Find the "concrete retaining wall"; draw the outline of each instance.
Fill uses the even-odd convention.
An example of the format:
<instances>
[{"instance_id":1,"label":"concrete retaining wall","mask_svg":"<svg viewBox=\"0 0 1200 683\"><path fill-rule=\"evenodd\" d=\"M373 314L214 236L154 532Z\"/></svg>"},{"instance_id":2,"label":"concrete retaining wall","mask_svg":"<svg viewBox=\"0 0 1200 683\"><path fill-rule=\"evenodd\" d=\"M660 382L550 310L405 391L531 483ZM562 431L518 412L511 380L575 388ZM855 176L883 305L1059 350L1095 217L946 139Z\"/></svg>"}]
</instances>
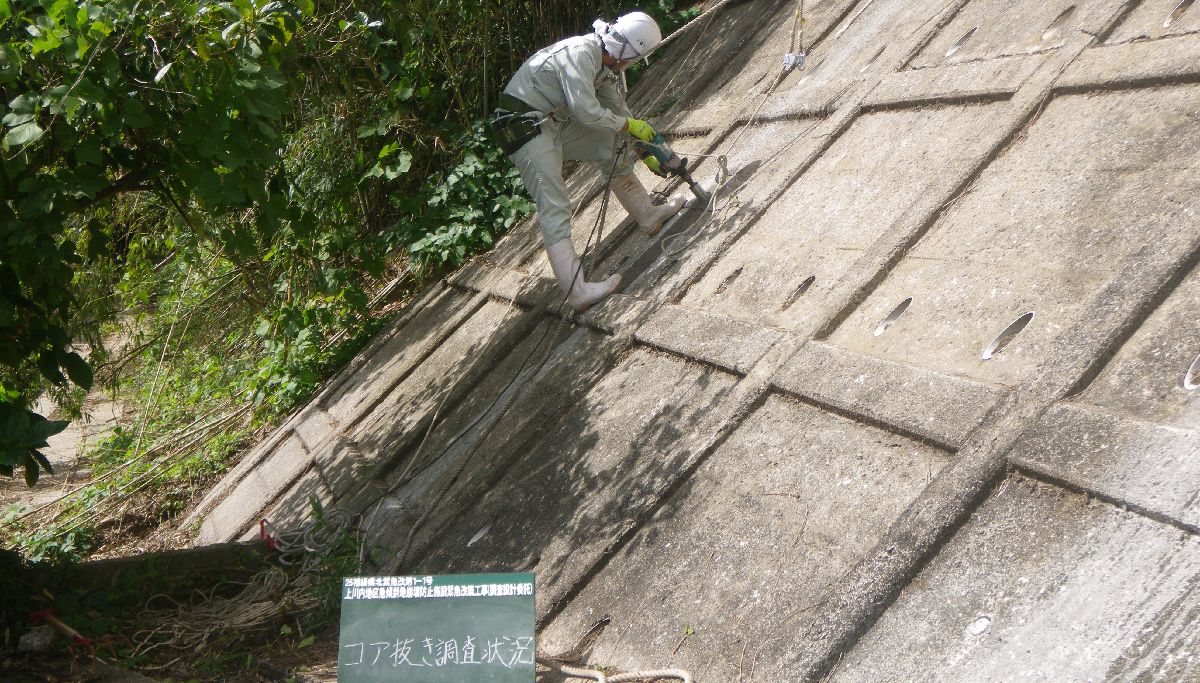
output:
<instances>
[{"instance_id":1,"label":"concrete retaining wall","mask_svg":"<svg viewBox=\"0 0 1200 683\"><path fill-rule=\"evenodd\" d=\"M730 174L709 211L688 211L654 240L644 237L613 202L597 236L601 183L589 168L573 175L578 245L592 243L592 277L621 272L624 289L582 317L562 314L530 221L420 300L323 394L251 455L196 512L201 544L239 538L263 516L297 520L308 494L360 513L389 571L416 518L426 514L403 572L536 571L541 650L565 652L603 615L612 619L589 653L590 660L625 669L685 666L701 681L870 680L1194 680L1200 673L1197 531L1200 527L1200 274L1200 9L1165 1L828 0L806 3L806 70L781 76L778 65L792 38L793 2L735 3L661 54L633 98L635 110L653 111L710 185L723 161Z\"/></svg>"}]
</instances>

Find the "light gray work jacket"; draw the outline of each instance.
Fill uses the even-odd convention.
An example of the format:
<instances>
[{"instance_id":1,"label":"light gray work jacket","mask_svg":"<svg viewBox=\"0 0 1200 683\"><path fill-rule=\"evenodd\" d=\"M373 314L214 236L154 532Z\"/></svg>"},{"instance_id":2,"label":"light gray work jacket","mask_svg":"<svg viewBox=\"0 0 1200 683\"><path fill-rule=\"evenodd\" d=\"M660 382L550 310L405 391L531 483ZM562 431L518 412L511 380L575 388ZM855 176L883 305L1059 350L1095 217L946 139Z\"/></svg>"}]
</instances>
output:
<instances>
[{"instance_id":1,"label":"light gray work jacket","mask_svg":"<svg viewBox=\"0 0 1200 683\"><path fill-rule=\"evenodd\" d=\"M503 90L544 114L552 112L555 120L561 122L574 121L585 126L619 132L626 124L625 118L631 115L625 101L622 78L602 64L603 45L600 38L596 33L564 39L535 53L519 68Z\"/></svg>"}]
</instances>

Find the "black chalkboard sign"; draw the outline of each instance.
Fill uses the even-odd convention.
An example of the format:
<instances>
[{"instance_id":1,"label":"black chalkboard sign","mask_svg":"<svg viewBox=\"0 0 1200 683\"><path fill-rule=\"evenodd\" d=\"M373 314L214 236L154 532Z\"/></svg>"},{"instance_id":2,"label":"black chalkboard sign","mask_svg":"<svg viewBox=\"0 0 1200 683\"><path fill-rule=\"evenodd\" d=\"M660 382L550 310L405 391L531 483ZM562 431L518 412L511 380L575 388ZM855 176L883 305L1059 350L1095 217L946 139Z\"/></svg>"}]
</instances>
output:
<instances>
[{"instance_id":1,"label":"black chalkboard sign","mask_svg":"<svg viewBox=\"0 0 1200 683\"><path fill-rule=\"evenodd\" d=\"M339 683L397 682L410 683L530 683L535 679L534 604L534 575L526 573L387 577L345 577L341 605L338 676Z\"/></svg>"}]
</instances>

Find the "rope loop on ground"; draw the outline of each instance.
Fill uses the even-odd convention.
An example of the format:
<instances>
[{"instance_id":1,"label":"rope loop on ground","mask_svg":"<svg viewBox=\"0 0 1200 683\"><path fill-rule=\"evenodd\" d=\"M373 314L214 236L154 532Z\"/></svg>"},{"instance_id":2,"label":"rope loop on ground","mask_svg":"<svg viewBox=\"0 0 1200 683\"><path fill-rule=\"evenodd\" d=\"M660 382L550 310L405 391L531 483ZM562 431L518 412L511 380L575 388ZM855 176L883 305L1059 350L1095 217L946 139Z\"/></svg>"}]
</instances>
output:
<instances>
[{"instance_id":1,"label":"rope loop on ground","mask_svg":"<svg viewBox=\"0 0 1200 683\"><path fill-rule=\"evenodd\" d=\"M320 519L309 521L293 531L278 531L265 519L262 524L264 535L280 553L279 561L286 566L301 566L294 577L279 566L273 566L259 572L244 584L228 582L215 586L206 592L194 591L186 604L167 595L159 593L148 598L137 620L149 626L133 636L135 654L142 655L160 647L182 650L202 650L220 633L243 637L281 617L309 612L319 606L320 598L313 588L314 579L322 560L332 553L342 538L352 527L351 515L337 509L326 511ZM229 597L218 596L221 589L242 585L242 590Z\"/></svg>"}]
</instances>

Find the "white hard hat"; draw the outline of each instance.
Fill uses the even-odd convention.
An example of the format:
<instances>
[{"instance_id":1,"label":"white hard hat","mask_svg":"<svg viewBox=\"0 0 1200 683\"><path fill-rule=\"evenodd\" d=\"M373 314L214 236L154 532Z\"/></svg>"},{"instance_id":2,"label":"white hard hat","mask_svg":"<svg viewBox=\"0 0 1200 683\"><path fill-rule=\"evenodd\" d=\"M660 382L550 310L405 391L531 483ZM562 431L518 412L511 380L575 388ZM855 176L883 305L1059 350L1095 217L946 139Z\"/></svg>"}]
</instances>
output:
<instances>
[{"instance_id":1,"label":"white hard hat","mask_svg":"<svg viewBox=\"0 0 1200 683\"><path fill-rule=\"evenodd\" d=\"M655 21L647 14L639 11L623 15L611 24L597 20L593 25L603 40L606 51L614 58L620 61L632 61L644 58L662 39L661 31Z\"/></svg>"}]
</instances>

